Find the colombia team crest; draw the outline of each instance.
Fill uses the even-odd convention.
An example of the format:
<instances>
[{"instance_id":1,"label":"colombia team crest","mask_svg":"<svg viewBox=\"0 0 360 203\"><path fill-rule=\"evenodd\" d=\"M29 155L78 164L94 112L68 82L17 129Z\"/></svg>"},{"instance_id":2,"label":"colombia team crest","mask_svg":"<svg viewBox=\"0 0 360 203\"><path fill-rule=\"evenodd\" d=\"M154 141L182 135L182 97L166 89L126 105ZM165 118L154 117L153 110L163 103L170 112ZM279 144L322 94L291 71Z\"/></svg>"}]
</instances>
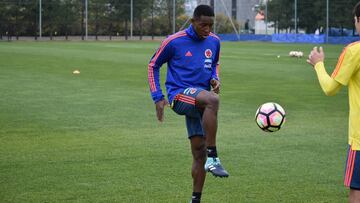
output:
<instances>
[{"instance_id":1,"label":"colombia team crest","mask_svg":"<svg viewBox=\"0 0 360 203\"><path fill-rule=\"evenodd\" d=\"M206 49L204 53L206 58L205 57L204 64L204 68L209 69L213 68L212 67L212 61L211 56L212 58L212 53L211 49Z\"/></svg>"},{"instance_id":2,"label":"colombia team crest","mask_svg":"<svg viewBox=\"0 0 360 203\"><path fill-rule=\"evenodd\" d=\"M204 53L206 58L211 58L212 56L212 51L210 49L206 49Z\"/></svg>"}]
</instances>

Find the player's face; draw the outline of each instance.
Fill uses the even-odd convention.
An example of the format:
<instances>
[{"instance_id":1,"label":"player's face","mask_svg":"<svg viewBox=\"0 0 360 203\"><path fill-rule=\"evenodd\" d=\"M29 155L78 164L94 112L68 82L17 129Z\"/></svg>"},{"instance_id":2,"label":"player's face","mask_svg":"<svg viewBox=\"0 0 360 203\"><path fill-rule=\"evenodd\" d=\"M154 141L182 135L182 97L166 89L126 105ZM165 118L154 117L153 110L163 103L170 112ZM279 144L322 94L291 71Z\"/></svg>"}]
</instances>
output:
<instances>
[{"instance_id":1,"label":"player's face","mask_svg":"<svg viewBox=\"0 0 360 203\"><path fill-rule=\"evenodd\" d=\"M355 16L354 19L356 29L359 34L360 34L360 18L359 18Z\"/></svg>"},{"instance_id":2,"label":"player's face","mask_svg":"<svg viewBox=\"0 0 360 203\"><path fill-rule=\"evenodd\" d=\"M192 18L191 21L195 30L195 31L199 37L204 39L208 37L212 29L212 27L214 23L214 17L206 16L202 16L197 18Z\"/></svg>"}]
</instances>

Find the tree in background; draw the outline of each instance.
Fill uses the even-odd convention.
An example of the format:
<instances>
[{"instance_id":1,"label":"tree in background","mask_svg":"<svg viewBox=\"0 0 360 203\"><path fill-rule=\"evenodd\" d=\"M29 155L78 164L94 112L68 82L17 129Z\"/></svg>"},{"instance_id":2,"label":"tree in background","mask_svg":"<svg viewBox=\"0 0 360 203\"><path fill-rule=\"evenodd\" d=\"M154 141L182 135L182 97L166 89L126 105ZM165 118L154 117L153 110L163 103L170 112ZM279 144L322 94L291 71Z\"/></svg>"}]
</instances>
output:
<instances>
[{"instance_id":1,"label":"tree in background","mask_svg":"<svg viewBox=\"0 0 360 203\"><path fill-rule=\"evenodd\" d=\"M89 28L90 34L94 34L95 35L95 39L98 40L98 35L105 35L106 33L106 26L108 15L108 8L109 4L107 0L89 0L89 9L90 13L88 22L89 24Z\"/></svg>"},{"instance_id":2,"label":"tree in background","mask_svg":"<svg viewBox=\"0 0 360 203\"><path fill-rule=\"evenodd\" d=\"M304 29L306 33L314 33L316 29L320 29L322 27L326 27L326 1L316 0L312 1L298 1L298 28ZM298 33L298 30L295 32Z\"/></svg>"},{"instance_id":3,"label":"tree in background","mask_svg":"<svg viewBox=\"0 0 360 203\"><path fill-rule=\"evenodd\" d=\"M38 5L38 1L34 0L23 0L24 5L24 9L25 9L23 13L24 16L23 21L23 33L21 33L22 35L31 36L35 36L35 39L37 39L38 32L38 16L39 10L38 12L39 7Z\"/></svg>"},{"instance_id":4,"label":"tree in background","mask_svg":"<svg viewBox=\"0 0 360 203\"><path fill-rule=\"evenodd\" d=\"M285 30L289 29L291 32L291 28L294 24L293 19L294 21L294 9L293 2L286 0L274 0L268 2L268 12L267 16L268 20L274 22L274 25L278 33L279 33L280 30Z\"/></svg>"},{"instance_id":5,"label":"tree in background","mask_svg":"<svg viewBox=\"0 0 360 203\"><path fill-rule=\"evenodd\" d=\"M232 26L230 19L226 16L222 14L217 14L216 17L216 23L215 26L217 27L213 29L215 29L217 33L234 33L234 28ZM235 26L235 27L239 27L239 26L238 22L234 19L233 18L233 22Z\"/></svg>"},{"instance_id":6,"label":"tree in background","mask_svg":"<svg viewBox=\"0 0 360 203\"><path fill-rule=\"evenodd\" d=\"M57 34L54 32L57 32L58 28L59 21L61 20L61 13L64 11L60 10L60 1L54 0L48 0L42 4L42 10L43 8L42 15L43 19L42 22L44 35L46 35L50 36L51 41L52 39L54 34Z\"/></svg>"},{"instance_id":7,"label":"tree in background","mask_svg":"<svg viewBox=\"0 0 360 203\"><path fill-rule=\"evenodd\" d=\"M329 27L340 28L340 35L345 35L344 31L343 33L344 28L351 29L353 30L352 34L354 35L356 33L353 21L354 16L352 16L352 10L351 10L358 1L359 0L332 0L331 2L330 0L329 19Z\"/></svg>"},{"instance_id":8,"label":"tree in background","mask_svg":"<svg viewBox=\"0 0 360 203\"><path fill-rule=\"evenodd\" d=\"M326 1L322 0L297 0L297 17L298 29L302 29L307 33L314 33L316 29L322 28L325 29L326 27ZM294 1L284 0L270 0L268 3L268 17L269 21L273 21L275 25L278 30L289 30L289 32L294 29L295 19L295 6ZM347 28L353 29L353 25L352 20L353 16L349 15L341 15L344 13L348 14L351 13L353 7L359 0L330 0L329 3L329 27L334 27L342 29ZM299 31L293 31L297 33Z\"/></svg>"},{"instance_id":9,"label":"tree in background","mask_svg":"<svg viewBox=\"0 0 360 203\"><path fill-rule=\"evenodd\" d=\"M135 5L134 6L134 22L138 22L133 24L136 26L134 26L135 30L134 34L140 36L140 39L142 39L142 35L143 37L145 30L144 32L143 25L144 19L149 18L151 15L151 11L152 3L154 2L147 0L137 0Z\"/></svg>"},{"instance_id":10,"label":"tree in background","mask_svg":"<svg viewBox=\"0 0 360 203\"><path fill-rule=\"evenodd\" d=\"M173 0L155 0L154 3L154 32L158 35L168 35L172 33L173 32L172 28L173 5ZM184 0L176 0L175 9L176 18L179 16L183 15L185 11L184 6ZM175 26L175 31L178 31L179 27Z\"/></svg>"},{"instance_id":11,"label":"tree in background","mask_svg":"<svg viewBox=\"0 0 360 203\"><path fill-rule=\"evenodd\" d=\"M19 19L20 21L22 17L20 15L20 1L15 1L11 2L4 2L1 6L1 13L0 15L4 23L1 27L5 32L6 36L7 34L9 39L10 39L10 37L15 35L18 36L19 34L19 30L21 26L19 26Z\"/></svg>"},{"instance_id":12,"label":"tree in background","mask_svg":"<svg viewBox=\"0 0 360 203\"><path fill-rule=\"evenodd\" d=\"M65 38L68 39L68 36L72 34L76 30L78 30L76 28L79 23L78 13L78 9L76 6L76 1L74 0L64 0L60 1L59 9L61 12L61 16L58 20L58 34L61 35L65 35Z\"/></svg>"},{"instance_id":13,"label":"tree in background","mask_svg":"<svg viewBox=\"0 0 360 203\"><path fill-rule=\"evenodd\" d=\"M84 38L85 30L85 0L42 0L42 36L48 36L52 39L54 35L59 35L64 36L67 40L69 35L80 35ZM109 36L120 35L127 37L130 32L130 4L131 0L88 0L88 31L89 35L95 35L97 40L98 35L105 35ZM133 0L133 34L140 36L146 35L159 36L165 36L173 33L173 0ZM40 0L6 0L0 2L0 39L5 34L9 36L39 36L39 4ZM189 17L185 15L184 4L185 0L176 0L175 8L176 20L175 31L179 31ZM218 25L220 30L232 32L232 26L224 19L220 16Z\"/></svg>"},{"instance_id":14,"label":"tree in background","mask_svg":"<svg viewBox=\"0 0 360 203\"><path fill-rule=\"evenodd\" d=\"M0 39L4 39L3 38L4 33L6 36L7 28L8 23L9 25L8 18L7 20L9 14L8 13L8 8L7 10L8 5L4 2L0 2Z\"/></svg>"}]
</instances>

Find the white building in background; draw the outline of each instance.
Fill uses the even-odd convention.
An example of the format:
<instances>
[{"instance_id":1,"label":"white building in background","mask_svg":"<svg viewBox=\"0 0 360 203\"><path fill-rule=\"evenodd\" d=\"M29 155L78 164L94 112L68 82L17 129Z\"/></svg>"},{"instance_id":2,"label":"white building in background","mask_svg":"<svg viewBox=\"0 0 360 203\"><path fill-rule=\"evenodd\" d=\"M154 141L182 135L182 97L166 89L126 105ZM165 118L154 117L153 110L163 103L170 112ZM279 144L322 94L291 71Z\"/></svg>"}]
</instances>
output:
<instances>
[{"instance_id":1,"label":"white building in background","mask_svg":"<svg viewBox=\"0 0 360 203\"><path fill-rule=\"evenodd\" d=\"M257 9L257 13L255 17L255 26L254 28L255 34L271 34L275 33L275 29L274 24L273 22L266 22L266 11ZM272 1L270 0L260 0L259 5L264 4L262 5L266 5L268 1Z\"/></svg>"},{"instance_id":2,"label":"white building in background","mask_svg":"<svg viewBox=\"0 0 360 203\"><path fill-rule=\"evenodd\" d=\"M265 16L263 11L259 11L255 17L255 26L254 28L255 34L273 34L275 33L275 29L274 24L273 22L266 22L265 20Z\"/></svg>"}]
</instances>

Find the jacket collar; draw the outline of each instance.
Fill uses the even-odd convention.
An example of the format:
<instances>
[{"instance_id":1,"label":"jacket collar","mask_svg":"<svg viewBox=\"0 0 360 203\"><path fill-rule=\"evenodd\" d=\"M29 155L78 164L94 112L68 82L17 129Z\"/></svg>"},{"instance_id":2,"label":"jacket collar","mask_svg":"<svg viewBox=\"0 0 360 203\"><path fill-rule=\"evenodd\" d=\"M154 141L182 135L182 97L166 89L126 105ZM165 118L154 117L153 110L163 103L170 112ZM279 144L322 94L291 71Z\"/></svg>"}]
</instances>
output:
<instances>
[{"instance_id":1,"label":"jacket collar","mask_svg":"<svg viewBox=\"0 0 360 203\"><path fill-rule=\"evenodd\" d=\"M192 25L191 23L190 25L186 30L186 32L190 37L191 38L194 40L199 41L204 40L198 36L193 26Z\"/></svg>"}]
</instances>

